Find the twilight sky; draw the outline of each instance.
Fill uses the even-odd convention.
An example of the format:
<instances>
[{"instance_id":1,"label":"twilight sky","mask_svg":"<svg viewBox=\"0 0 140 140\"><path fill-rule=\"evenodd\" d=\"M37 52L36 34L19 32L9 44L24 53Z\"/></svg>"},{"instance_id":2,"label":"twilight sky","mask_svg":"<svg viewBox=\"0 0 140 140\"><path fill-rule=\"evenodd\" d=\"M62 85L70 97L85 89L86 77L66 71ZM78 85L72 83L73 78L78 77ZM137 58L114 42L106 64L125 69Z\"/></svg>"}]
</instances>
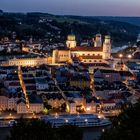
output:
<instances>
[{"instance_id":1,"label":"twilight sky","mask_svg":"<svg viewBox=\"0 0 140 140\"><path fill-rule=\"evenodd\" d=\"M99 16L140 16L140 0L0 0L0 9L11 12L29 12L33 11L40 12L46 12L54 14L58 14L65 15L63 14L76 15L80 15Z\"/></svg>"}]
</instances>

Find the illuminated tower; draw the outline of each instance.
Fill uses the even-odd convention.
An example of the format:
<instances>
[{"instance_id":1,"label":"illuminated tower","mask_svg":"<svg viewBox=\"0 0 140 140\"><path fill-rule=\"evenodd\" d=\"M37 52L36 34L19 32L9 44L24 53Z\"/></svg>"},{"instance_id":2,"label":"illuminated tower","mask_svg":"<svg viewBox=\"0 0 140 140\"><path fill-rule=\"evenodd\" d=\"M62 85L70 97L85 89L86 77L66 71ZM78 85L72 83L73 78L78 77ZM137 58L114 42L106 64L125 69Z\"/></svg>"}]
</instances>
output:
<instances>
[{"instance_id":1,"label":"illuminated tower","mask_svg":"<svg viewBox=\"0 0 140 140\"><path fill-rule=\"evenodd\" d=\"M66 43L68 49L69 48L75 48L76 47L76 43L75 36L73 35L68 35Z\"/></svg>"},{"instance_id":2,"label":"illuminated tower","mask_svg":"<svg viewBox=\"0 0 140 140\"><path fill-rule=\"evenodd\" d=\"M96 37L94 43L94 47L101 47L102 45L102 41L101 34L96 34Z\"/></svg>"},{"instance_id":3,"label":"illuminated tower","mask_svg":"<svg viewBox=\"0 0 140 140\"><path fill-rule=\"evenodd\" d=\"M103 59L110 59L111 57L111 41L110 36L106 35L105 38L103 45Z\"/></svg>"}]
</instances>

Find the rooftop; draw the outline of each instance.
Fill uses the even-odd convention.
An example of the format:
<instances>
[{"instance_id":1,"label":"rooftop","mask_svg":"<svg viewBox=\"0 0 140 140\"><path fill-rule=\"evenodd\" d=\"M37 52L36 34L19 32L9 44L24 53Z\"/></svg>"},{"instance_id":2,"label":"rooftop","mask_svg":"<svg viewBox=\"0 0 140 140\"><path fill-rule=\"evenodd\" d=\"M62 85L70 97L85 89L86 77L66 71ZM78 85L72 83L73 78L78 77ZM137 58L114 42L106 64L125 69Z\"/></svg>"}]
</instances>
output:
<instances>
[{"instance_id":1,"label":"rooftop","mask_svg":"<svg viewBox=\"0 0 140 140\"><path fill-rule=\"evenodd\" d=\"M76 47L71 49L71 51L89 51L102 52L103 51L103 47L89 47L85 46L81 47L82 46L78 46Z\"/></svg>"}]
</instances>

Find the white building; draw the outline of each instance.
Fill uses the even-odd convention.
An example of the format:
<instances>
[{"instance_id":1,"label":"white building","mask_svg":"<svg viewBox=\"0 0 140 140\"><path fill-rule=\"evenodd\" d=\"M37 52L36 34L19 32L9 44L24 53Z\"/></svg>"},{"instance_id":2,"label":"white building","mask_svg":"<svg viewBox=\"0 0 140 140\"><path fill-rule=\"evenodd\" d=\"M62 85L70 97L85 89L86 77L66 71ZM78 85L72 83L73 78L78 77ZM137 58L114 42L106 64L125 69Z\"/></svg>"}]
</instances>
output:
<instances>
[{"instance_id":1,"label":"white building","mask_svg":"<svg viewBox=\"0 0 140 140\"><path fill-rule=\"evenodd\" d=\"M67 40L66 43L68 49L67 50L61 49L53 50L52 61L53 65L54 63L67 62L71 62L72 59L76 58L80 61L84 63L100 63L107 62L108 59L111 59L111 41L110 36L106 35L103 43L102 40L102 39L100 34L98 34L97 33L96 38L94 41L94 46L77 46L76 43L75 36L71 35L69 35Z\"/></svg>"},{"instance_id":2,"label":"white building","mask_svg":"<svg viewBox=\"0 0 140 140\"><path fill-rule=\"evenodd\" d=\"M44 106L43 107L43 103L41 99L42 98L38 98L40 97L36 95L30 95L32 96L28 96L29 100L29 109L26 105L26 104L25 100L22 99L17 102L17 113L20 114L35 113L39 113L43 112Z\"/></svg>"}]
</instances>

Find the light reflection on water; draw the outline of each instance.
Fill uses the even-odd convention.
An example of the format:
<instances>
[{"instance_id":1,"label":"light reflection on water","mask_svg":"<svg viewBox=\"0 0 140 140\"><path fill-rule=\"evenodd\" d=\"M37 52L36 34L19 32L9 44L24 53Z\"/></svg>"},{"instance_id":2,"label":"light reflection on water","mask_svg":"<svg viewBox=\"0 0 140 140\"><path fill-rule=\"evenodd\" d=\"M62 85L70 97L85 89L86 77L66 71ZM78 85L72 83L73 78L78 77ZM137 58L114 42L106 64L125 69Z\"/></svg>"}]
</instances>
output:
<instances>
[{"instance_id":1,"label":"light reflection on water","mask_svg":"<svg viewBox=\"0 0 140 140\"><path fill-rule=\"evenodd\" d=\"M103 129L107 128L109 127L97 127L93 128L83 128L83 140L98 140L100 137Z\"/></svg>"}]
</instances>

